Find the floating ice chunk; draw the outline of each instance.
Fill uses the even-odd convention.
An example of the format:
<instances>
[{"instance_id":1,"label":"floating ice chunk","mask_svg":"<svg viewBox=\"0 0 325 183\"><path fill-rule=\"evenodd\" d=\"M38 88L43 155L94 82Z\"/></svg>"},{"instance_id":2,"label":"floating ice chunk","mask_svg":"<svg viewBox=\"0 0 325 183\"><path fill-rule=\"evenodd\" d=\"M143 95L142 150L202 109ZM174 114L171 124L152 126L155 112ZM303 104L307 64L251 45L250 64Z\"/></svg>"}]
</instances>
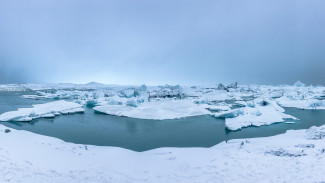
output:
<instances>
[{"instance_id":1,"label":"floating ice chunk","mask_svg":"<svg viewBox=\"0 0 325 183\"><path fill-rule=\"evenodd\" d=\"M201 115L212 114L202 106L195 104L189 100L163 100L161 101L141 103L138 107L134 107L123 105L114 105L98 106L94 108L94 110L108 114L112 115L123 116L134 118L145 119L153 119L157 120L172 119L188 117L193 116L197 116Z\"/></svg>"},{"instance_id":2,"label":"floating ice chunk","mask_svg":"<svg viewBox=\"0 0 325 183\"><path fill-rule=\"evenodd\" d=\"M168 85L164 85L166 86L159 86L159 90L155 90L151 92L149 97L152 98L176 98L181 99L186 98L186 94L183 92L183 88L178 85L174 86Z\"/></svg>"},{"instance_id":3,"label":"floating ice chunk","mask_svg":"<svg viewBox=\"0 0 325 183\"><path fill-rule=\"evenodd\" d=\"M217 90L228 90L224 85L220 83L217 88Z\"/></svg>"},{"instance_id":4,"label":"floating ice chunk","mask_svg":"<svg viewBox=\"0 0 325 183\"><path fill-rule=\"evenodd\" d=\"M20 108L16 111L7 112L0 115L0 121L30 121L37 118L46 117L54 117L55 115L64 114L68 114L80 112L83 112L84 110L80 104L65 101L61 100L62 101L58 101L42 104L37 104L32 106L34 107L30 108Z\"/></svg>"},{"instance_id":5,"label":"floating ice chunk","mask_svg":"<svg viewBox=\"0 0 325 183\"><path fill-rule=\"evenodd\" d=\"M325 102L324 100L312 99L314 98L306 99L295 99L285 96L287 97L282 97L277 99L278 102L281 106L286 107L293 107L301 109L312 109L316 110L325 109Z\"/></svg>"},{"instance_id":6,"label":"floating ice chunk","mask_svg":"<svg viewBox=\"0 0 325 183\"><path fill-rule=\"evenodd\" d=\"M108 98L107 100L107 104L110 105L122 105L125 100L128 100L126 98L122 98L116 95L113 96Z\"/></svg>"},{"instance_id":7,"label":"floating ice chunk","mask_svg":"<svg viewBox=\"0 0 325 183\"><path fill-rule=\"evenodd\" d=\"M140 103L147 102L149 99L149 92L147 91L147 87L144 85L141 86L135 89L134 94L135 97L137 97L137 102Z\"/></svg>"},{"instance_id":8,"label":"floating ice chunk","mask_svg":"<svg viewBox=\"0 0 325 183\"><path fill-rule=\"evenodd\" d=\"M77 107L79 108L74 108L60 111L61 114L67 114L80 113L84 112L84 109L81 107ZM56 115L58 115L57 112Z\"/></svg>"},{"instance_id":9,"label":"floating ice chunk","mask_svg":"<svg viewBox=\"0 0 325 183\"><path fill-rule=\"evenodd\" d=\"M135 99L131 99L127 101L126 105L134 107L137 107L138 105L137 101Z\"/></svg>"},{"instance_id":10,"label":"floating ice chunk","mask_svg":"<svg viewBox=\"0 0 325 183\"><path fill-rule=\"evenodd\" d=\"M305 85L305 84L298 80L294 85L294 86L299 87L304 87Z\"/></svg>"},{"instance_id":11,"label":"floating ice chunk","mask_svg":"<svg viewBox=\"0 0 325 183\"><path fill-rule=\"evenodd\" d=\"M97 106L93 108L96 111L104 113L111 115L122 116L124 116L124 112L125 113L133 109L134 108L129 106L123 105L107 105L103 106Z\"/></svg>"},{"instance_id":12,"label":"floating ice chunk","mask_svg":"<svg viewBox=\"0 0 325 183\"><path fill-rule=\"evenodd\" d=\"M237 130L243 128L241 127L256 126L267 125L278 122L283 122L285 118L293 119L297 119L290 115L284 114L285 110L279 106L276 102L269 99L256 99L253 101L247 103L251 104L246 106L249 106L229 111L223 113L215 114L215 116L221 118L225 118L226 123L226 127L230 130Z\"/></svg>"},{"instance_id":13,"label":"floating ice chunk","mask_svg":"<svg viewBox=\"0 0 325 183\"><path fill-rule=\"evenodd\" d=\"M204 104L211 105L211 101L206 99L199 101L195 101L195 103L200 104Z\"/></svg>"},{"instance_id":14,"label":"floating ice chunk","mask_svg":"<svg viewBox=\"0 0 325 183\"><path fill-rule=\"evenodd\" d=\"M37 100L41 98L45 98L45 96L33 95L22 95L23 98L29 99L33 99Z\"/></svg>"},{"instance_id":15,"label":"floating ice chunk","mask_svg":"<svg viewBox=\"0 0 325 183\"><path fill-rule=\"evenodd\" d=\"M243 114L244 113L244 109L243 111L244 108L239 108L237 109L236 109L229 111L218 113L214 114L215 117L220 118L233 118L238 117L238 116Z\"/></svg>"},{"instance_id":16,"label":"floating ice chunk","mask_svg":"<svg viewBox=\"0 0 325 183\"><path fill-rule=\"evenodd\" d=\"M134 91L135 93L134 89L128 89L123 91L122 92L123 96L127 98L135 97L134 96Z\"/></svg>"},{"instance_id":17,"label":"floating ice chunk","mask_svg":"<svg viewBox=\"0 0 325 183\"><path fill-rule=\"evenodd\" d=\"M283 91L273 91L269 93L268 96L272 98L279 98L283 96Z\"/></svg>"},{"instance_id":18,"label":"floating ice chunk","mask_svg":"<svg viewBox=\"0 0 325 183\"><path fill-rule=\"evenodd\" d=\"M236 82L232 83L226 87L229 89L232 88L233 89L237 89L238 85L238 83Z\"/></svg>"},{"instance_id":19,"label":"floating ice chunk","mask_svg":"<svg viewBox=\"0 0 325 183\"><path fill-rule=\"evenodd\" d=\"M122 105L122 102L121 101L113 100L115 99L110 99L108 102L109 105Z\"/></svg>"},{"instance_id":20,"label":"floating ice chunk","mask_svg":"<svg viewBox=\"0 0 325 183\"><path fill-rule=\"evenodd\" d=\"M284 122L287 124L294 124L296 122Z\"/></svg>"},{"instance_id":21,"label":"floating ice chunk","mask_svg":"<svg viewBox=\"0 0 325 183\"><path fill-rule=\"evenodd\" d=\"M256 126L269 125L278 122L283 122L285 117L286 118L290 118L295 119L294 117L274 110L261 110L257 113L252 112L248 110L242 115L237 116L239 117L231 118L226 118L226 127L230 130L236 130L240 129L244 127L252 126Z\"/></svg>"},{"instance_id":22,"label":"floating ice chunk","mask_svg":"<svg viewBox=\"0 0 325 183\"><path fill-rule=\"evenodd\" d=\"M255 105L254 101L247 101L246 104L246 106L251 107L255 107Z\"/></svg>"},{"instance_id":23,"label":"floating ice chunk","mask_svg":"<svg viewBox=\"0 0 325 183\"><path fill-rule=\"evenodd\" d=\"M210 110L213 111L227 111L231 110L230 106L226 105L206 105L206 107L205 108Z\"/></svg>"},{"instance_id":24,"label":"floating ice chunk","mask_svg":"<svg viewBox=\"0 0 325 183\"><path fill-rule=\"evenodd\" d=\"M15 84L8 84L6 85L0 85L0 92L3 91L9 92L16 91L30 91L32 90L28 88L23 85Z\"/></svg>"},{"instance_id":25,"label":"floating ice chunk","mask_svg":"<svg viewBox=\"0 0 325 183\"><path fill-rule=\"evenodd\" d=\"M64 99L69 99L73 96L69 95L74 93L71 92L58 90L56 90L56 91L52 93L53 92L43 92L39 91L38 90L37 95L24 95L21 97L29 99L35 99L35 100L47 98L48 99L57 99L55 100Z\"/></svg>"},{"instance_id":26,"label":"floating ice chunk","mask_svg":"<svg viewBox=\"0 0 325 183\"><path fill-rule=\"evenodd\" d=\"M145 92L147 95L148 91L147 93L147 89L146 85L141 85L141 86L137 88L134 90L134 94L136 97L139 96L143 95Z\"/></svg>"},{"instance_id":27,"label":"floating ice chunk","mask_svg":"<svg viewBox=\"0 0 325 183\"><path fill-rule=\"evenodd\" d=\"M243 101L235 101L235 104L237 104L241 106L246 106L247 104L247 102Z\"/></svg>"},{"instance_id":28,"label":"floating ice chunk","mask_svg":"<svg viewBox=\"0 0 325 183\"><path fill-rule=\"evenodd\" d=\"M307 109L311 108L309 109L318 109L325 108L325 104L324 101L319 101L321 100L317 101L311 102L307 108Z\"/></svg>"}]
</instances>

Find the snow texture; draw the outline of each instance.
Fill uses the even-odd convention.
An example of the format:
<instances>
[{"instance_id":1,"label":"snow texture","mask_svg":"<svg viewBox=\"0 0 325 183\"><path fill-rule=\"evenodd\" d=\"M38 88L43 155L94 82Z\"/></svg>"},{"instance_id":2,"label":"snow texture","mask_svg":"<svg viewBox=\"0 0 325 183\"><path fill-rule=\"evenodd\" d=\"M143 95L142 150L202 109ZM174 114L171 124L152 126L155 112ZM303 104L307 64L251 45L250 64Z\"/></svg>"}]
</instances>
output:
<instances>
[{"instance_id":1,"label":"snow texture","mask_svg":"<svg viewBox=\"0 0 325 183\"><path fill-rule=\"evenodd\" d=\"M307 130L288 131L284 134L271 137L248 139L239 139L223 142L211 148L161 148L144 152L135 152L120 148L95 146L67 143L57 139L27 132L10 129L0 125L0 182L9 182L16 183L20 182L29 183L41 182L46 183L91 183L95 182L100 183L114 182L133 183L153 182L157 183L176 182L183 183L194 182L203 183L226 182L286 182L290 183L301 182L324 182L325 160L325 126L319 127L313 127Z\"/></svg>"}]
</instances>

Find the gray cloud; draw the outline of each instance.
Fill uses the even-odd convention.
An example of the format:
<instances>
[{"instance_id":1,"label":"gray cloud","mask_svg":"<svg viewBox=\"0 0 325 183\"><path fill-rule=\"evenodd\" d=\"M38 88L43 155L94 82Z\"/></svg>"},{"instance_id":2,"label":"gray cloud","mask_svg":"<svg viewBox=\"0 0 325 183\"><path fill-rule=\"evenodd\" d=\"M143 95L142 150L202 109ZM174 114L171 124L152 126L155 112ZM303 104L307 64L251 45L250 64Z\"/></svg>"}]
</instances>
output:
<instances>
[{"instance_id":1,"label":"gray cloud","mask_svg":"<svg viewBox=\"0 0 325 183\"><path fill-rule=\"evenodd\" d=\"M310 84L325 84L325 78L323 72L325 65L325 54L323 50L325 43L324 0L307 1L300 0L294 1L287 0L263 1L258 0L242 1L170 1L154 1L144 0L138 1L124 0L120 1L88 0L72 0L68 1L58 0L40 1L42 0L20 1L0 0L0 83L17 82L74 82L83 83L91 81L96 81L105 83L136 84L146 83L151 84L210 84L237 81L248 84L256 83L275 84L292 83L298 79Z\"/></svg>"}]
</instances>

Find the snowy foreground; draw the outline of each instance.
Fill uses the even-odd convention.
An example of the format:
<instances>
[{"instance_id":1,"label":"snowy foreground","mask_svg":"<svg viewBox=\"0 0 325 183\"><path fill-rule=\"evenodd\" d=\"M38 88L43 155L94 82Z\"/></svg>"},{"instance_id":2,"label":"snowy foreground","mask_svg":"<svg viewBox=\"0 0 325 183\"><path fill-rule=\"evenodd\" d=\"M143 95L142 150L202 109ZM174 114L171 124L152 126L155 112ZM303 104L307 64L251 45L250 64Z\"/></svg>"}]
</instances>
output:
<instances>
[{"instance_id":1,"label":"snowy foreground","mask_svg":"<svg viewBox=\"0 0 325 183\"><path fill-rule=\"evenodd\" d=\"M209 182L325 182L325 126L319 127L313 127L307 130L289 131L285 134L263 138L234 140L223 142L211 148L163 148L142 152L135 152L121 148L90 146L67 143L54 138L39 135L24 131L11 130L11 132L5 133L6 127L0 125L0 182L47 183L51 182L62 183L125 182L159 182L163 183L170 182L200 182L204 183Z\"/></svg>"}]
</instances>

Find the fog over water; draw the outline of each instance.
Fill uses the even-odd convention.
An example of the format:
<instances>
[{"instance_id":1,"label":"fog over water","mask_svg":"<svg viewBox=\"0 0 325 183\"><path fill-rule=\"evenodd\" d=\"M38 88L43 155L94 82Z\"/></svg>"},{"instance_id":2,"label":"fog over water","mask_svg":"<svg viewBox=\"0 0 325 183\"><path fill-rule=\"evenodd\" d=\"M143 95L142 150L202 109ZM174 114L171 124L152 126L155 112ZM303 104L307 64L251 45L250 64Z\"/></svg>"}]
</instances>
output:
<instances>
[{"instance_id":1,"label":"fog over water","mask_svg":"<svg viewBox=\"0 0 325 183\"><path fill-rule=\"evenodd\" d=\"M298 80L310 84L325 84L325 18L325 1L319 0L308 1L304 0L276 0L272 1L258 0L239 1L229 0L205 0L201 1L189 0L159 0L155 1L145 0L136 1L128 0L115 1L97 0L37 0L23 1L1 0L0 5L0 83L49 82L63 82L86 83L92 81L117 84L198 84L215 84L221 82L227 83L237 81L243 84L291 84Z\"/></svg>"}]
</instances>

